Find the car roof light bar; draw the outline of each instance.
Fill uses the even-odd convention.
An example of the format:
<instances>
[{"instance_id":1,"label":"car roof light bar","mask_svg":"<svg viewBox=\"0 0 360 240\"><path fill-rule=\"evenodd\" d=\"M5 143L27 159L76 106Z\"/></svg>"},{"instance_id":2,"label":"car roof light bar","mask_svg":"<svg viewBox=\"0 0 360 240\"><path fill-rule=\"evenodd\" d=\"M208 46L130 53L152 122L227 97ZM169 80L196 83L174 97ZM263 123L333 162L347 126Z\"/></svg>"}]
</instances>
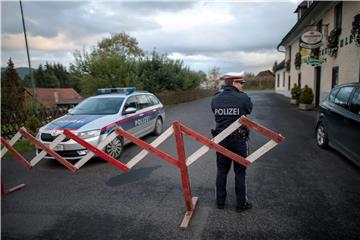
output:
<instances>
[{"instance_id":1,"label":"car roof light bar","mask_svg":"<svg viewBox=\"0 0 360 240\"><path fill-rule=\"evenodd\" d=\"M126 88L105 88L97 89L96 91L96 95L109 94L123 94L128 95L136 91L136 88L134 87L128 87Z\"/></svg>"}]
</instances>

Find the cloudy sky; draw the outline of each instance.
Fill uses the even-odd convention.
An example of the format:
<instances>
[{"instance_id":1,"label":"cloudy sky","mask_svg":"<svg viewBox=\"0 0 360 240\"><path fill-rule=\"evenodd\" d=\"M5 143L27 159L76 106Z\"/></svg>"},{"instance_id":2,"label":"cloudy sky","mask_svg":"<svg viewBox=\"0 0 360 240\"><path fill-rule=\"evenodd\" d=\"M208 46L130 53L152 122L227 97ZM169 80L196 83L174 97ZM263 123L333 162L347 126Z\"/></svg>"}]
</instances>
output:
<instances>
[{"instance_id":1,"label":"cloudy sky","mask_svg":"<svg viewBox=\"0 0 360 240\"><path fill-rule=\"evenodd\" d=\"M150 52L155 48L158 52L163 53L174 59L181 59L192 69L207 72L216 65L222 73L233 71L257 72L271 68L275 60L281 61L285 55L276 51L276 46L296 22L296 14L293 13L297 5L298 1L280 2L208 1L108 1L104 2L94 1L45 1L35 2L23 0L23 6L29 43L32 66L37 67L40 63L49 62L59 62L67 66L73 61L73 54L74 50L90 49L94 46L103 38L115 33L125 32L138 40L140 47L145 51ZM1 66L6 66L7 58L12 58L16 67L27 66L27 60L19 5L19 1L1 1Z\"/></svg>"}]
</instances>

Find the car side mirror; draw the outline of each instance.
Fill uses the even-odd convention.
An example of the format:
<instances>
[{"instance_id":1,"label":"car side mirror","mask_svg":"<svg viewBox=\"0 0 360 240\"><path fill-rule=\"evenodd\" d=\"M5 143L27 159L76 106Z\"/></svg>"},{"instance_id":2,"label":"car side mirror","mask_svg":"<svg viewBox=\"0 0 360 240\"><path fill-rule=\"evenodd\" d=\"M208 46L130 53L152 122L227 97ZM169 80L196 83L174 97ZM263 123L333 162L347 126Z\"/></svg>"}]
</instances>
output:
<instances>
[{"instance_id":1,"label":"car side mirror","mask_svg":"<svg viewBox=\"0 0 360 240\"><path fill-rule=\"evenodd\" d=\"M126 108L124 112L125 116L127 114L135 113L136 112L136 108L130 107L128 108Z\"/></svg>"}]
</instances>

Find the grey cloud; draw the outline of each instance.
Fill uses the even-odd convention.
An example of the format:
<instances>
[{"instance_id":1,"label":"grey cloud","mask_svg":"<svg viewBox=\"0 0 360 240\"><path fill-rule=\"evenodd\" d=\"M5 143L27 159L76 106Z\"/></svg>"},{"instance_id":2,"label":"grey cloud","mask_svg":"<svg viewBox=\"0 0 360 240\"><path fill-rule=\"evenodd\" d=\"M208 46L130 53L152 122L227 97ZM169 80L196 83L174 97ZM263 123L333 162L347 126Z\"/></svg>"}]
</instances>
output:
<instances>
[{"instance_id":1,"label":"grey cloud","mask_svg":"<svg viewBox=\"0 0 360 240\"><path fill-rule=\"evenodd\" d=\"M254 3L220 3L206 2L202 4L193 2L56 2L24 2L23 4L28 33L48 37L54 37L60 32L65 33L71 41L79 45L79 49L83 45L90 46L95 43L85 42L89 38L110 33L127 32L138 40L141 48L151 52L154 48L161 53L179 52L185 55L192 55L196 54L210 56L216 59L216 55L220 55L224 52L239 51L251 52L261 49L274 49L296 21L296 15L292 13L296 7L296 3ZM164 12L170 13L195 8L204 8L211 7L220 9L227 8L234 19L220 28L209 23L194 30L190 29L179 32L171 31L165 33L161 27L152 17ZM2 2L2 33L22 33L19 2ZM195 66L214 65L218 66L222 69L241 68L245 66L233 59L219 63L217 59L212 62L187 61ZM62 54L58 59L64 59L68 54ZM35 56L39 59L41 54L37 52ZM51 59L56 56L54 51Z\"/></svg>"},{"instance_id":2,"label":"grey cloud","mask_svg":"<svg viewBox=\"0 0 360 240\"><path fill-rule=\"evenodd\" d=\"M253 51L260 48L275 48L282 38L295 22L296 16L289 17L289 12L292 12L295 5L292 3L271 3L267 4L261 3L230 3L231 9L235 18L233 22L221 28L217 28L211 25L205 26L196 30L196 33L191 31L179 33L163 33L160 31L156 31L149 33L134 33L141 41L143 49L150 50L156 47L159 51L166 52L176 51L188 54L194 54L206 51ZM220 8L222 4L216 4ZM156 38L152 37L156 34ZM280 6L275 7L271 5Z\"/></svg>"},{"instance_id":3,"label":"grey cloud","mask_svg":"<svg viewBox=\"0 0 360 240\"><path fill-rule=\"evenodd\" d=\"M109 3L114 7L109 7L109 5L104 3L93 3L96 6L92 7L92 3L87 2L24 2L23 6L27 29L28 32L35 36L54 37L61 31L65 32L74 37L80 37L107 32L142 31L159 28L159 25L151 20L145 18L139 13L130 12L125 9L121 9L121 3ZM2 33L22 33L21 18L19 4L16 2L5 2L2 7ZM107 15L108 10L114 11L117 15Z\"/></svg>"},{"instance_id":4,"label":"grey cloud","mask_svg":"<svg viewBox=\"0 0 360 240\"><path fill-rule=\"evenodd\" d=\"M40 35L46 37L51 37L56 36L58 32L61 27L66 27L61 23L65 20L66 23L66 12L71 10L73 18L77 16L76 12L78 12L79 7L83 5L83 2L32 2L24 1L22 4L27 31L34 35ZM2 33L20 33L24 30L22 30L21 14L19 2L2 2Z\"/></svg>"},{"instance_id":5,"label":"grey cloud","mask_svg":"<svg viewBox=\"0 0 360 240\"><path fill-rule=\"evenodd\" d=\"M191 2L187 1L188 2L180 1L169 2L161 1L148 1L144 2L122 2L120 6L120 7L132 12L135 11L142 14L148 15L152 15L159 12L175 12L191 8L194 6L195 2Z\"/></svg>"}]
</instances>

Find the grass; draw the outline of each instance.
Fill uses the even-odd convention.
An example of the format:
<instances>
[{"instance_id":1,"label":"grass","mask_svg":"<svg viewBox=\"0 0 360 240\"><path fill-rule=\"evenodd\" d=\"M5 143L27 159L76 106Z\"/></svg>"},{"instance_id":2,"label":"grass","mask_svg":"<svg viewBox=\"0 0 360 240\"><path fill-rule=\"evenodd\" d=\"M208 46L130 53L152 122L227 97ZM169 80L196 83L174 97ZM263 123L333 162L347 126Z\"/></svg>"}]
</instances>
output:
<instances>
[{"instance_id":1,"label":"grass","mask_svg":"<svg viewBox=\"0 0 360 240\"><path fill-rule=\"evenodd\" d=\"M20 139L14 146L15 149L20 153L24 153L29 152L34 150L35 148L34 144L29 141L30 140L24 139ZM4 159L8 158L12 156L12 155L9 151L5 154ZM3 145L0 146L3 147Z\"/></svg>"}]
</instances>

